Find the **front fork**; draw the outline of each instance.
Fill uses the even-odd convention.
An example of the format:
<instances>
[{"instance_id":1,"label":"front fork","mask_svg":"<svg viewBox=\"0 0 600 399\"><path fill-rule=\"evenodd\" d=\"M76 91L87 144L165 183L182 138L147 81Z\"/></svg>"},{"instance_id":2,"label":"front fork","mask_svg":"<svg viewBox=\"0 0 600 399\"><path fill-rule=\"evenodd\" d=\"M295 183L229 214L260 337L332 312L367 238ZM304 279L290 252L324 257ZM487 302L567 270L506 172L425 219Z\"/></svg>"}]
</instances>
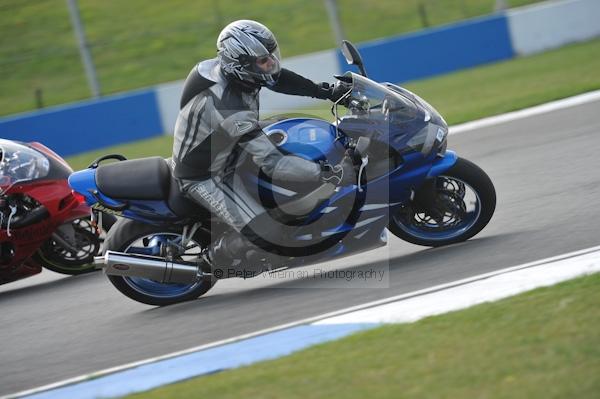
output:
<instances>
[{"instance_id":1,"label":"front fork","mask_svg":"<svg viewBox=\"0 0 600 399\"><path fill-rule=\"evenodd\" d=\"M430 209L434 207L437 194L436 178L454 166L458 158L455 152L447 150L443 157L436 158L433 163L422 185L417 189L415 191L412 201L418 207L422 209Z\"/></svg>"},{"instance_id":2,"label":"front fork","mask_svg":"<svg viewBox=\"0 0 600 399\"><path fill-rule=\"evenodd\" d=\"M415 191L411 201L414 206L418 209L430 209L434 207L437 192L436 181L436 177L427 178L423 184L417 189Z\"/></svg>"}]
</instances>

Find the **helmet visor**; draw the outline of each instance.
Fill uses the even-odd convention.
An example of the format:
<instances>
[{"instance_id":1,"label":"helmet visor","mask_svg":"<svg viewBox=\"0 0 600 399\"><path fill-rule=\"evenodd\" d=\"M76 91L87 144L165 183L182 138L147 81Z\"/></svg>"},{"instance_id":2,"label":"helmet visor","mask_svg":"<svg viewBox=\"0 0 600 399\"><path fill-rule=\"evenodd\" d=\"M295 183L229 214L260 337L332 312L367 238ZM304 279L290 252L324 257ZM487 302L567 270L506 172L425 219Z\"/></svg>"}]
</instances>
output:
<instances>
[{"instance_id":1,"label":"helmet visor","mask_svg":"<svg viewBox=\"0 0 600 399\"><path fill-rule=\"evenodd\" d=\"M248 68L250 72L258 74L262 74L271 75L279 73L281 69L279 48L278 48L272 53L260 56L251 57Z\"/></svg>"}]
</instances>

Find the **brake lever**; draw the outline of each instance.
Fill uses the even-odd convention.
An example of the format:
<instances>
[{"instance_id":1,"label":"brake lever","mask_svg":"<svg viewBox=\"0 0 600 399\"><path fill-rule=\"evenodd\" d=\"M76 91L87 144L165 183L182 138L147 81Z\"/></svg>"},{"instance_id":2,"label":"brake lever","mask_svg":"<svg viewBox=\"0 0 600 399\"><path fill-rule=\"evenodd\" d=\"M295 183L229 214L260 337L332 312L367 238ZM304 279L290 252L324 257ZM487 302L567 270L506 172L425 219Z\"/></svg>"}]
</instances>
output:
<instances>
[{"instance_id":1,"label":"brake lever","mask_svg":"<svg viewBox=\"0 0 600 399\"><path fill-rule=\"evenodd\" d=\"M10 237L12 237L12 235L10 231L10 226L13 216L16 214L17 210L17 206L15 205L10 205L9 207L11 211L8 217L7 226L7 235Z\"/></svg>"},{"instance_id":2,"label":"brake lever","mask_svg":"<svg viewBox=\"0 0 600 399\"><path fill-rule=\"evenodd\" d=\"M364 191L361 186L362 174L365 167L367 166L368 162L368 157L366 154L365 156L361 158L361 164L359 169L357 185L358 186L358 190L359 192L363 192Z\"/></svg>"}]
</instances>

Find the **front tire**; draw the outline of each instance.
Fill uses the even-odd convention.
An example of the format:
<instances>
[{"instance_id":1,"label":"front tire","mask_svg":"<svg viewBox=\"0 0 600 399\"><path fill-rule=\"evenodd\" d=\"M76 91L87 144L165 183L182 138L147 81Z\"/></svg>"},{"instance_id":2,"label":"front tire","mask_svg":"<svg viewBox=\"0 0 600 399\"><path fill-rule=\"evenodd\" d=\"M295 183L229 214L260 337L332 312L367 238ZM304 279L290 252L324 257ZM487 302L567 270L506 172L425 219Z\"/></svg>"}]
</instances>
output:
<instances>
[{"instance_id":1,"label":"front tire","mask_svg":"<svg viewBox=\"0 0 600 399\"><path fill-rule=\"evenodd\" d=\"M47 269L58 273L70 275L77 275L84 274L96 271L93 261L94 256L100 252L102 241L97 230L89 219L77 219L70 222L73 233L71 245L78 250L64 247L52 237L45 242L32 256L33 260ZM111 215L104 215L102 222L102 230L108 231L116 221L115 217Z\"/></svg>"},{"instance_id":2,"label":"front tire","mask_svg":"<svg viewBox=\"0 0 600 399\"><path fill-rule=\"evenodd\" d=\"M109 275L108 277L112 284L122 293L133 300L146 304L156 306L164 306L195 299L209 291L216 282L213 278L207 278L188 284L167 284L145 278L135 277L129 277ZM133 253L140 253L150 255L159 255L150 252L155 250L158 242L176 241L182 237L181 229L169 226L159 226L144 224L128 219L121 219L113 227L104 244L104 254L108 250ZM209 244L210 240L209 234L198 234L192 239L195 252L199 252L201 248ZM189 254L185 256L193 256Z\"/></svg>"},{"instance_id":3,"label":"front tire","mask_svg":"<svg viewBox=\"0 0 600 399\"><path fill-rule=\"evenodd\" d=\"M475 164L463 158L458 158L456 163L448 170L441 175L435 178L435 198L425 207L416 203L410 203L404 206L390 216L389 230L399 238L417 245L436 247L448 245L464 241L479 233L489 222L495 210L496 202L496 195L494 186L487 174Z\"/></svg>"}]
</instances>

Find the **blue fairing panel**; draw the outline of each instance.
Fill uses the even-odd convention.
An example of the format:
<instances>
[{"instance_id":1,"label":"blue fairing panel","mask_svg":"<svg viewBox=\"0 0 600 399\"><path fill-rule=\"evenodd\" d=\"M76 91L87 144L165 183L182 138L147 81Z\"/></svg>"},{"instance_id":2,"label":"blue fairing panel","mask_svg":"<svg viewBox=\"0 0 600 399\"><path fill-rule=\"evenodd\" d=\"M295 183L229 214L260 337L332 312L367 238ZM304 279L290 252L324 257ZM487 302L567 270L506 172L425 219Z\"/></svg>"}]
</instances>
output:
<instances>
[{"instance_id":1,"label":"blue fairing panel","mask_svg":"<svg viewBox=\"0 0 600 399\"><path fill-rule=\"evenodd\" d=\"M88 205L93 205L96 201L91 194L89 190L98 190L95 181L95 177L96 169L85 169L73 173L69 176L68 181L69 186L76 192L84 196Z\"/></svg>"},{"instance_id":2,"label":"blue fairing panel","mask_svg":"<svg viewBox=\"0 0 600 399\"><path fill-rule=\"evenodd\" d=\"M433 163L431 168L427 176L428 177L433 177L438 176L442 174L452 167L456 162L458 158L455 152L448 150L445 154L443 158L436 158Z\"/></svg>"}]
</instances>

